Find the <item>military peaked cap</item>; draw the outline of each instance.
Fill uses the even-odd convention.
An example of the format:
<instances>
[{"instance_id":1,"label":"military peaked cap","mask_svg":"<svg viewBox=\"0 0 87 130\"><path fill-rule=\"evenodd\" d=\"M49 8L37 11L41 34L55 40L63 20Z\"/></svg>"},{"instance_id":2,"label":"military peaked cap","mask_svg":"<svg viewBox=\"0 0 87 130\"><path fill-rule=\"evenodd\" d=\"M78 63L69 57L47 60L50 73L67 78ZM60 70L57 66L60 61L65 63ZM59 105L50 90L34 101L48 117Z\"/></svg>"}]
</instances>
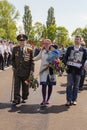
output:
<instances>
[{"instance_id":1,"label":"military peaked cap","mask_svg":"<svg viewBox=\"0 0 87 130\"><path fill-rule=\"evenodd\" d=\"M28 37L24 34L19 34L17 37L18 42L19 41L23 41L28 40Z\"/></svg>"}]
</instances>

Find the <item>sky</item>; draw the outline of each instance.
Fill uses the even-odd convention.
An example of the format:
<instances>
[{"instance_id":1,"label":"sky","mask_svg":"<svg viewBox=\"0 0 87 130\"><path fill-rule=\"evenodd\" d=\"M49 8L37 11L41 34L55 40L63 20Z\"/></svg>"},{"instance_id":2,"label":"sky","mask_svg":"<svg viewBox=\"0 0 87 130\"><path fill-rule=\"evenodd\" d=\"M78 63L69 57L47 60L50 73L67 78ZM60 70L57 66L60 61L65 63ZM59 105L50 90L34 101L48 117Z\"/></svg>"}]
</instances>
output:
<instances>
[{"instance_id":1,"label":"sky","mask_svg":"<svg viewBox=\"0 0 87 130\"><path fill-rule=\"evenodd\" d=\"M7 0L11 3L12 3L19 12L20 14L20 18L18 20L18 24L22 25L21 24L22 18L24 14L24 6L27 5L30 7L31 12L32 16L33 24L38 21L39 22L43 23L44 25L46 22L48 13L48 9L51 7L55 8L54 9L54 14L56 21L56 25L58 26L62 26L66 28L69 32L70 36L71 34L75 29L79 27L83 28L87 26L87 0Z\"/></svg>"}]
</instances>

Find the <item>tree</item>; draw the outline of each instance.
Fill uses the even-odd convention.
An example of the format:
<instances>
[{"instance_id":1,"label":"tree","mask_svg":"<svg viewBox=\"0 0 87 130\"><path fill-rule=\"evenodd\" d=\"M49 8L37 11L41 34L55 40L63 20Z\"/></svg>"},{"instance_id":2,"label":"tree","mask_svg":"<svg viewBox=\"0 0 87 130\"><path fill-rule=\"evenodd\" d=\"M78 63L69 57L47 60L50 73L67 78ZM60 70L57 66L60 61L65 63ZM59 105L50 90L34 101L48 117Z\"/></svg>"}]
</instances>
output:
<instances>
[{"instance_id":1,"label":"tree","mask_svg":"<svg viewBox=\"0 0 87 130\"><path fill-rule=\"evenodd\" d=\"M47 29L45 25L43 25L42 37L45 38L47 38Z\"/></svg>"},{"instance_id":2,"label":"tree","mask_svg":"<svg viewBox=\"0 0 87 130\"><path fill-rule=\"evenodd\" d=\"M51 38L52 43L53 42L56 36L56 29L57 29L55 25L50 25L47 29L47 36L50 40Z\"/></svg>"},{"instance_id":3,"label":"tree","mask_svg":"<svg viewBox=\"0 0 87 130\"><path fill-rule=\"evenodd\" d=\"M40 41L42 38L43 27L42 23L38 22L37 21L34 25L35 37L36 41Z\"/></svg>"},{"instance_id":4,"label":"tree","mask_svg":"<svg viewBox=\"0 0 87 130\"><path fill-rule=\"evenodd\" d=\"M47 29L50 25L55 25L55 21L54 12L54 8L52 7L50 7L48 11L48 15L46 25L47 25Z\"/></svg>"},{"instance_id":5,"label":"tree","mask_svg":"<svg viewBox=\"0 0 87 130\"><path fill-rule=\"evenodd\" d=\"M25 34L29 37L29 34L31 30L32 26L32 17L31 12L29 8L29 6L25 5L24 10L23 22Z\"/></svg>"},{"instance_id":6,"label":"tree","mask_svg":"<svg viewBox=\"0 0 87 130\"><path fill-rule=\"evenodd\" d=\"M72 36L79 35L81 35L84 40L86 44L87 47L87 27L84 28L77 28L72 34Z\"/></svg>"},{"instance_id":7,"label":"tree","mask_svg":"<svg viewBox=\"0 0 87 130\"><path fill-rule=\"evenodd\" d=\"M0 1L0 28L3 29L4 34L3 32L4 35L2 37L6 39L15 40L16 40L16 33L17 29L16 24L16 19L17 19L19 15L18 11L16 11L15 7L6 0L2 1Z\"/></svg>"},{"instance_id":8,"label":"tree","mask_svg":"<svg viewBox=\"0 0 87 130\"><path fill-rule=\"evenodd\" d=\"M73 30L72 36L78 35L82 35L83 31L83 29L81 28L76 28L74 32Z\"/></svg>"},{"instance_id":9,"label":"tree","mask_svg":"<svg viewBox=\"0 0 87 130\"><path fill-rule=\"evenodd\" d=\"M58 28L57 26L56 37L55 41L59 46L60 48L62 44L66 47L67 45L68 47L69 42L68 44L69 39L68 30L64 27L59 26Z\"/></svg>"},{"instance_id":10,"label":"tree","mask_svg":"<svg viewBox=\"0 0 87 130\"><path fill-rule=\"evenodd\" d=\"M87 27L83 29L82 36L86 44L87 47Z\"/></svg>"},{"instance_id":11,"label":"tree","mask_svg":"<svg viewBox=\"0 0 87 130\"><path fill-rule=\"evenodd\" d=\"M4 38L6 34L4 33L6 33L4 29L2 28L0 28L0 39L4 39Z\"/></svg>"},{"instance_id":12,"label":"tree","mask_svg":"<svg viewBox=\"0 0 87 130\"><path fill-rule=\"evenodd\" d=\"M34 28L33 26L29 34L29 42L35 42L35 33Z\"/></svg>"},{"instance_id":13,"label":"tree","mask_svg":"<svg viewBox=\"0 0 87 130\"><path fill-rule=\"evenodd\" d=\"M36 22L32 28L29 35L29 41L34 42L36 46L41 45L41 41L43 36L43 32L44 28L43 29L43 24L39 22Z\"/></svg>"}]
</instances>

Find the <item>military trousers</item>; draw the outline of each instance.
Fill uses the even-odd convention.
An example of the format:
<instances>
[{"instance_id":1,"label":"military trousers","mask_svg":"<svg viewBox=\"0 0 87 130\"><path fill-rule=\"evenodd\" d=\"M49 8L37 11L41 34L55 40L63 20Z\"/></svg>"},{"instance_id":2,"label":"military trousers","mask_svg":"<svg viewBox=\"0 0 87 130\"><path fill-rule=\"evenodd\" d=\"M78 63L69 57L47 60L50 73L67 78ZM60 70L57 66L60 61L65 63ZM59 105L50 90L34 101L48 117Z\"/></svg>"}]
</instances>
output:
<instances>
[{"instance_id":1,"label":"military trousers","mask_svg":"<svg viewBox=\"0 0 87 130\"><path fill-rule=\"evenodd\" d=\"M20 101L21 97L24 101L25 100L28 98L29 92L29 86L26 85L25 82L24 78L18 77L20 76L15 75L14 80L14 100L16 100Z\"/></svg>"}]
</instances>

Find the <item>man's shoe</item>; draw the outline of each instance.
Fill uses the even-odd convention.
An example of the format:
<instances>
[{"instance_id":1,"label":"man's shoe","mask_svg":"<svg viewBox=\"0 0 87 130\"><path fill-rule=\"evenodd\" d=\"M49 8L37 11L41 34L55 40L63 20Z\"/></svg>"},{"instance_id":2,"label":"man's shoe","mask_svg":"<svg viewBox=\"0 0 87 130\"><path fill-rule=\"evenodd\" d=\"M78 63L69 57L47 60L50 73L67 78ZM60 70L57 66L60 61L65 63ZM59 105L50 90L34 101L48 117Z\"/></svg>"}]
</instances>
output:
<instances>
[{"instance_id":1,"label":"man's shoe","mask_svg":"<svg viewBox=\"0 0 87 130\"><path fill-rule=\"evenodd\" d=\"M80 91L84 90L82 89L84 88L79 88Z\"/></svg>"},{"instance_id":2,"label":"man's shoe","mask_svg":"<svg viewBox=\"0 0 87 130\"><path fill-rule=\"evenodd\" d=\"M21 103L26 103L26 101L24 100L22 100Z\"/></svg>"},{"instance_id":3,"label":"man's shoe","mask_svg":"<svg viewBox=\"0 0 87 130\"><path fill-rule=\"evenodd\" d=\"M1 69L4 71L4 68Z\"/></svg>"},{"instance_id":4,"label":"man's shoe","mask_svg":"<svg viewBox=\"0 0 87 130\"><path fill-rule=\"evenodd\" d=\"M72 102L68 102L64 105L69 106L73 105L70 103Z\"/></svg>"},{"instance_id":5,"label":"man's shoe","mask_svg":"<svg viewBox=\"0 0 87 130\"><path fill-rule=\"evenodd\" d=\"M21 103L19 102L21 101L16 100L15 99L12 103L13 106L15 106Z\"/></svg>"},{"instance_id":6,"label":"man's shoe","mask_svg":"<svg viewBox=\"0 0 87 130\"><path fill-rule=\"evenodd\" d=\"M77 101L73 101L72 104L73 105L77 105Z\"/></svg>"}]
</instances>

